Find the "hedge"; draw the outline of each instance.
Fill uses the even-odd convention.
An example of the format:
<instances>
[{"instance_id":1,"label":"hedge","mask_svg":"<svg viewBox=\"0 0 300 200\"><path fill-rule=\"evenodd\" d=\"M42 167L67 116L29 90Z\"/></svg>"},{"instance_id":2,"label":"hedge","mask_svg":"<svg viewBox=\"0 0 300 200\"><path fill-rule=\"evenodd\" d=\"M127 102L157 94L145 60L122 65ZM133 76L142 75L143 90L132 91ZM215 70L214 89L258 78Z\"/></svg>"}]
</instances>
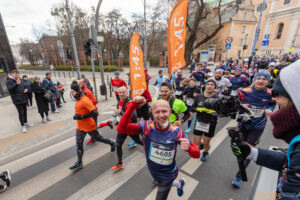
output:
<instances>
[{"instance_id":1,"label":"hedge","mask_svg":"<svg viewBox=\"0 0 300 200\"><path fill-rule=\"evenodd\" d=\"M42 66L24 65L23 66L19 66L18 69L33 70L49 70L49 67ZM123 71L122 67L119 67L114 65L108 66L109 65L104 65L104 71L106 72ZM54 66L55 70L60 71L71 71L71 66L61 65L57 65L59 66ZM91 66L87 66L83 65L81 67L80 65L80 70L83 71L92 71ZM96 65L95 66L95 71L100 71L100 67ZM73 66L74 71L76 71L76 66Z\"/></svg>"}]
</instances>

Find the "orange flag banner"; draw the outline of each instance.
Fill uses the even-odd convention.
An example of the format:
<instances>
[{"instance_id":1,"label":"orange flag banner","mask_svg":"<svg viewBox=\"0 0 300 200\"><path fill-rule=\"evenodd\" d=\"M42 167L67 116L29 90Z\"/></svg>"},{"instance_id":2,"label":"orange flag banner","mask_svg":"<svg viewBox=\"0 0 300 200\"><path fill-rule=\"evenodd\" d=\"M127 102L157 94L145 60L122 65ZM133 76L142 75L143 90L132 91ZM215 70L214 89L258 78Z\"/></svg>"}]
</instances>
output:
<instances>
[{"instance_id":1,"label":"orange flag banner","mask_svg":"<svg viewBox=\"0 0 300 200\"><path fill-rule=\"evenodd\" d=\"M131 38L129 53L130 61L130 77L131 95L132 99L136 96L141 96L147 87L145 76L143 60L143 53L141 48L138 42L140 36L136 31Z\"/></svg>"},{"instance_id":2,"label":"orange flag banner","mask_svg":"<svg viewBox=\"0 0 300 200\"><path fill-rule=\"evenodd\" d=\"M168 30L168 54L169 74L169 78L171 78L172 74L179 69L183 68L186 64L184 56L185 49L186 29L187 12L188 4L188 0L179 0L179 1L175 6L172 11L169 17Z\"/></svg>"}]
</instances>

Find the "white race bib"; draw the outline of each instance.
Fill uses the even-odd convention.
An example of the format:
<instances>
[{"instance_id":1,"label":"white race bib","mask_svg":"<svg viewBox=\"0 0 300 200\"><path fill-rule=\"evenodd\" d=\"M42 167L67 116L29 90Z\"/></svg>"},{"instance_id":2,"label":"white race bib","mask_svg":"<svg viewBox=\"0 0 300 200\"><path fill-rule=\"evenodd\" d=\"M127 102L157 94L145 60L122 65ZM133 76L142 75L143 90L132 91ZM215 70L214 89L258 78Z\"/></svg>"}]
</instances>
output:
<instances>
[{"instance_id":1,"label":"white race bib","mask_svg":"<svg viewBox=\"0 0 300 200\"><path fill-rule=\"evenodd\" d=\"M237 90L232 90L230 95L233 96L237 96L238 92Z\"/></svg>"},{"instance_id":2,"label":"white race bib","mask_svg":"<svg viewBox=\"0 0 300 200\"><path fill-rule=\"evenodd\" d=\"M175 93L175 95L179 95L178 96L182 94L182 91L178 90L176 90Z\"/></svg>"},{"instance_id":3,"label":"white race bib","mask_svg":"<svg viewBox=\"0 0 300 200\"><path fill-rule=\"evenodd\" d=\"M249 107L253 113L254 114L254 118L258 118L262 117L265 112L265 109L260 107L252 106L250 107L249 105Z\"/></svg>"},{"instance_id":4,"label":"white race bib","mask_svg":"<svg viewBox=\"0 0 300 200\"><path fill-rule=\"evenodd\" d=\"M194 98L187 98L187 102L185 103L189 106L192 106L194 103Z\"/></svg>"},{"instance_id":5,"label":"white race bib","mask_svg":"<svg viewBox=\"0 0 300 200\"><path fill-rule=\"evenodd\" d=\"M198 121L197 122L195 129L199 131L204 131L202 132L208 133L209 131L210 124L208 123L206 123Z\"/></svg>"},{"instance_id":6,"label":"white race bib","mask_svg":"<svg viewBox=\"0 0 300 200\"><path fill-rule=\"evenodd\" d=\"M150 148L149 159L154 162L161 165L168 165L172 164L174 158L175 152L175 146L169 145L158 144L153 142L151 142Z\"/></svg>"}]
</instances>

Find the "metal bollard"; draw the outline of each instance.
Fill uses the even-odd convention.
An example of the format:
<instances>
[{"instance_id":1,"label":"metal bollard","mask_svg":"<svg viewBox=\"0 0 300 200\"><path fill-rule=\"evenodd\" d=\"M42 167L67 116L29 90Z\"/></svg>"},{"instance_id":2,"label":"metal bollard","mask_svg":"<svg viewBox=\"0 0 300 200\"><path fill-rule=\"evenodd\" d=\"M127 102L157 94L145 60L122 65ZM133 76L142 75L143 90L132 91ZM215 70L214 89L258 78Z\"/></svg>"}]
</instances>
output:
<instances>
[{"instance_id":1,"label":"metal bollard","mask_svg":"<svg viewBox=\"0 0 300 200\"><path fill-rule=\"evenodd\" d=\"M54 75L56 78L56 72L54 70Z\"/></svg>"},{"instance_id":2,"label":"metal bollard","mask_svg":"<svg viewBox=\"0 0 300 200\"><path fill-rule=\"evenodd\" d=\"M107 85L109 85L109 76L107 74Z\"/></svg>"},{"instance_id":3,"label":"metal bollard","mask_svg":"<svg viewBox=\"0 0 300 200\"><path fill-rule=\"evenodd\" d=\"M69 71L69 77L71 80L71 73Z\"/></svg>"},{"instance_id":4,"label":"metal bollard","mask_svg":"<svg viewBox=\"0 0 300 200\"><path fill-rule=\"evenodd\" d=\"M60 72L58 72L58 75L60 79Z\"/></svg>"},{"instance_id":5,"label":"metal bollard","mask_svg":"<svg viewBox=\"0 0 300 200\"><path fill-rule=\"evenodd\" d=\"M112 97L112 91L111 84L109 84L110 90L110 97ZM110 82L112 82L112 78L110 78Z\"/></svg>"},{"instance_id":6,"label":"metal bollard","mask_svg":"<svg viewBox=\"0 0 300 200\"><path fill-rule=\"evenodd\" d=\"M63 72L64 78L65 80L65 72Z\"/></svg>"}]
</instances>

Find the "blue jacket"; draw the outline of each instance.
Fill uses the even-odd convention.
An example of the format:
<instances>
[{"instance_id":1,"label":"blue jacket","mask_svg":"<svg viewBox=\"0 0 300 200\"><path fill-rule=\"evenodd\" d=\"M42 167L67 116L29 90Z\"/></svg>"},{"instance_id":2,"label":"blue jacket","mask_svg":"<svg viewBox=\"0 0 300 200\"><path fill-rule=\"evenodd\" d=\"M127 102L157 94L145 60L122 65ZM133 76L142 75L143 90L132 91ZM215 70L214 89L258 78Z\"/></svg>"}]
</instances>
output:
<instances>
[{"instance_id":1,"label":"blue jacket","mask_svg":"<svg viewBox=\"0 0 300 200\"><path fill-rule=\"evenodd\" d=\"M300 195L300 143L295 143L297 144L293 145L293 150L290 159L290 166L286 174L287 179L283 184L281 188L282 192L281 196L283 197L280 199L289 200L299 200L300 196L297 197L299 198L287 197L288 196L292 196L287 194L296 194ZM283 170L283 166L287 163L287 154L283 152L280 152L263 149L258 149L258 158L256 162L257 164L274 170L279 171Z\"/></svg>"},{"instance_id":2,"label":"blue jacket","mask_svg":"<svg viewBox=\"0 0 300 200\"><path fill-rule=\"evenodd\" d=\"M54 93L56 92L56 88L55 88L53 83L51 79L45 78L43 81L43 85L46 90L50 90L53 94Z\"/></svg>"},{"instance_id":3,"label":"blue jacket","mask_svg":"<svg viewBox=\"0 0 300 200\"><path fill-rule=\"evenodd\" d=\"M31 85L31 81L30 80L24 81L26 80L22 80L22 84L24 85L25 89L29 90L28 91L28 93L32 93Z\"/></svg>"}]
</instances>

